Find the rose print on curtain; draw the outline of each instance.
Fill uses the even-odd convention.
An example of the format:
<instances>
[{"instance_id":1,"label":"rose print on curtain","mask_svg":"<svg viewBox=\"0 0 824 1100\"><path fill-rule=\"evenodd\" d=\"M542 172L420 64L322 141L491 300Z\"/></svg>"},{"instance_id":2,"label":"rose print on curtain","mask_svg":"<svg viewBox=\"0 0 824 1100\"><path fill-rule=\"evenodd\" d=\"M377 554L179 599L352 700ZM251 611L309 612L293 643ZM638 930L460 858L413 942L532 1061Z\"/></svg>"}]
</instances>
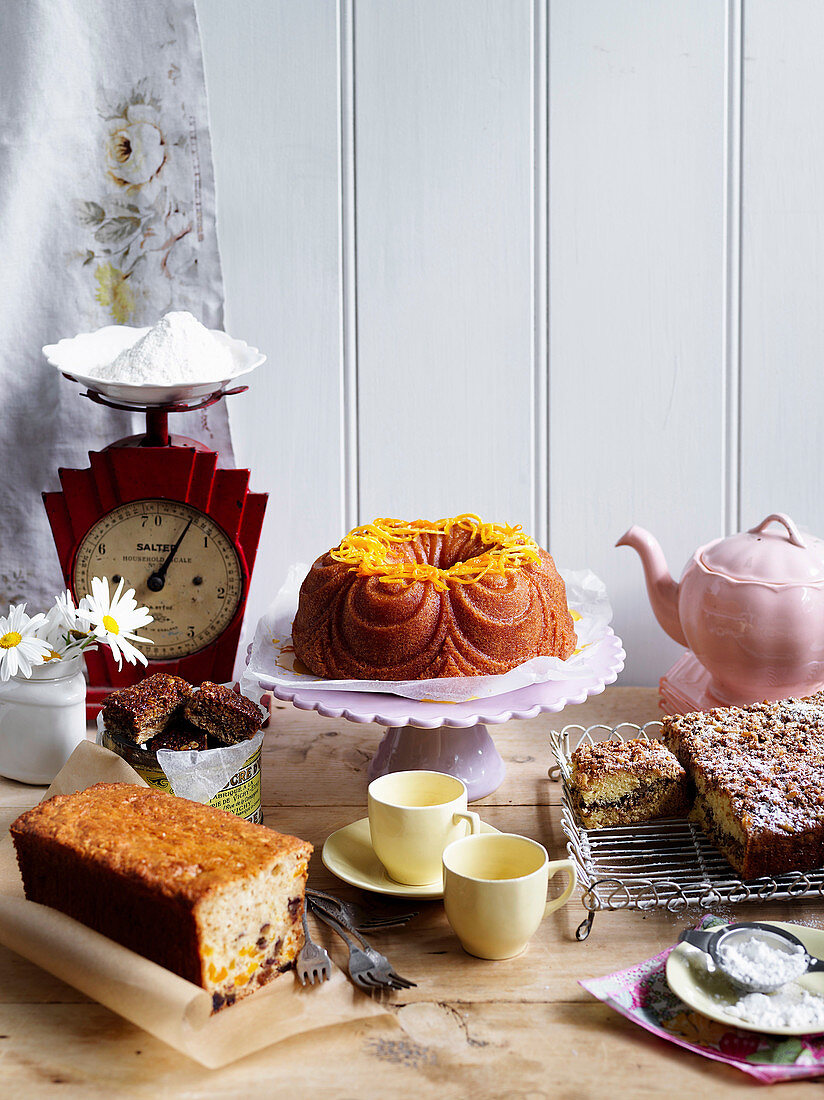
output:
<instances>
[{"instance_id":1,"label":"rose print on curtain","mask_svg":"<svg viewBox=\"0 0 824 1100\"><path fill-rule=\"evenodd\" d=\"M111 94L101 90L99 112L104 124L100 151L99 194L76 201L76 219L88 231L89 245L76 259L94 276L90 283L94 298L115 324L150 323L171 307L180 308L180 290L197 281L198 243L189 239L196 230L197 187L188 196L180 194L177 185L182 172L197 184L200 170L189 132L181 125L180 116L171 111L164 112L162 97L155 94L146 77L118 102Z\"/></svg>"}]
</instances>

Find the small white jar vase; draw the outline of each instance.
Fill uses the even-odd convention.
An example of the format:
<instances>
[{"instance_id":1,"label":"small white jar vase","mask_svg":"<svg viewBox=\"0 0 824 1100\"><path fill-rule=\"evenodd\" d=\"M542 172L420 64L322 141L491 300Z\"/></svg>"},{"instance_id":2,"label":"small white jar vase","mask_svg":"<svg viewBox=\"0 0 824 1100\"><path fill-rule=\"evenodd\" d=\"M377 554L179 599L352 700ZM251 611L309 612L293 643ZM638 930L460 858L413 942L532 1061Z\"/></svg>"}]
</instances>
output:
<instances>
[{"instance_id":1,"label":"small white jar vase","mask_svg":"<svg viewBox=\"0 0 824 1100\"><path fill-rule=\"evenodd\" d=\"M86 736L86 685L83 673L83 656L77 656L66 660L55 660L33 667L30 680L16 675L0 686L0 775L31 785L49 785L63 766L74 749Z\"/></svg>"}]
</instances>

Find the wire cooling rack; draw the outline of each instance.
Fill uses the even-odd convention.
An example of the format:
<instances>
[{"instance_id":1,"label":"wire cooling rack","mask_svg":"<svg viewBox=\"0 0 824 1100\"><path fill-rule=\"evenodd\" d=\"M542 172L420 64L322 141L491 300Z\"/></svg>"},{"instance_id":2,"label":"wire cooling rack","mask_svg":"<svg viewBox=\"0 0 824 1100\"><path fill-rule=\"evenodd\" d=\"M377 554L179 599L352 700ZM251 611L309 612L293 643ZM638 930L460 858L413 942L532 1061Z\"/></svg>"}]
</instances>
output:
<instances>
[{"instance_id":1,"label":"wire cooling rack","mask_svg":"<svg viewBox=\"0 0 824 1100\"><path fill-rule=\"evenodd\" d=\"M724 904L815 897L824 899L824 870L742 881L706 837L700 827L681 817L622 827L587 829L581 824L574 807L570 791L571 755L581 743L610 739L619 740L638 738L657 739L663 724L655 720L642 726L627 722L614 727L570 725L549 734L557 764L549 770L550 779L563 782L561 826L568 840L567 851L576 867L583 888L582 902L588 914L575 933L579 942L589 937L596 911L634 909L645 911L661 908L676 914L693 905L708 909Z\"/></svg>"}]
</instances>

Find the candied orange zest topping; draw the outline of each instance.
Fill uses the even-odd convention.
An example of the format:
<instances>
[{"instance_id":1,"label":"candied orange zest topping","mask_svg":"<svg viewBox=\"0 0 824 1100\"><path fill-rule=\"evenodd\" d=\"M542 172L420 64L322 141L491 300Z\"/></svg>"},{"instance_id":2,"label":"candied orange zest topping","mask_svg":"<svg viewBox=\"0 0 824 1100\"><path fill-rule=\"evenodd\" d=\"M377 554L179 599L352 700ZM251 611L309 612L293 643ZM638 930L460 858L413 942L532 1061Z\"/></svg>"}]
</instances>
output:
<instances>
[{"instance_id":1,"label":"candied orange zest topping","mask_svg":"<svg viewBox=\"0 0 824 1100\"><path fill-rule=\"evenodd\" d=\"M521 527L484 522L475 514L464 514L432 523L424 521L407 522L389 518L377 519L370 524L353 529L330 554L333 559L347 565L360 576L375 576L382 582L411 584L417 581L428 581L439 591L447 590L449 583L474 584L487 575L503 576L540 560L539 548L533 539L525 534ZM456 527L478 538L491 548L466 561L458 562L446 569L423 562L391 560L393 544L407 543L422 535L449 535Z\"/></svg>"}]
</instances>

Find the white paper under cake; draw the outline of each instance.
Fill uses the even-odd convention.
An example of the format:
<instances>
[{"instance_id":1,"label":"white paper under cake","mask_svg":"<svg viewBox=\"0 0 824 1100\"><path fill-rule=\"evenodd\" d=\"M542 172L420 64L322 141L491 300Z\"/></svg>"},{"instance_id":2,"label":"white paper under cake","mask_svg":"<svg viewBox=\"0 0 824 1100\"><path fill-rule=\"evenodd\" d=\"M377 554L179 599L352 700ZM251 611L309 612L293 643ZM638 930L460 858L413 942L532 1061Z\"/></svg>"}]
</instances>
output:
<instances>
[{"instance_id":1,"label":"white paper under cake","mask_svg":"<svg viewBox=\"0 0 824 1100\"><path fill-rule=\"evenodd\" d=\"M458 702L495 696L536 683L585 679L591 675L589 659L593 649L607 634L613 612L603 583L591 570L571 571L559 570L566 587L568 605L576 615L575 628L578 641L576 651L565 662L555 657L537 657L501 675L397 681L323 679L296 670L291 634L301 584L310 567L304 564L295 564L290 569L284 583L271 606L259 622L241 683L241 692L257 700L262 690L276 686L337 690L371 691L399 695L410 699Z\"/></svg>"}]
</instances>

